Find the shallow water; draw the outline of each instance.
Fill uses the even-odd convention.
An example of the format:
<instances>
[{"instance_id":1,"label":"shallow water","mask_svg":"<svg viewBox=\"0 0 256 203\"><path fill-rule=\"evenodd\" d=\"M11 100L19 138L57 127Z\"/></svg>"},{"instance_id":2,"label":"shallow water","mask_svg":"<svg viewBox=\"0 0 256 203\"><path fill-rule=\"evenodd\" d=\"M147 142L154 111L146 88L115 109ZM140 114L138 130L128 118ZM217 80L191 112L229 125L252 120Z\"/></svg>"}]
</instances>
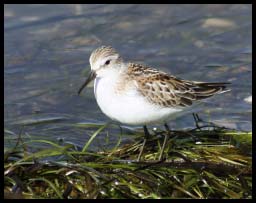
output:
<instances>
[{"instance_id":1,"label":"shallow water","mask_svg":"<svg viewBox=\"0 0 256 203\"><path fill-rule=\"evenodd\" d=\"M29 135L47 139L53 139L62 138L69 142L73 142L82 146L96 129L84 129L71 126L73 124L82 122L89 123L104 123L110 120L99 110L93 94L92 83L81 96L77 96L77 91L83 82L89 69L88 59L91 52L100 45L110 45L116 48L126 60L147 64L185 79L192 80L215 82L231 82L232 91L213 97L194 109L205 120L240 130L252 130L252 105L248 98L252 95L252 9L251 5L4 5L4 128L18 133L21 129ZM195 125L190 111L168 123L173 129L190 128ZM116 140L119 136L113 137L107 133L118 134L119 128L110 128L110 132L105 132L93 143L100 146L107 140Z\"/></svg>"}]
</instances>

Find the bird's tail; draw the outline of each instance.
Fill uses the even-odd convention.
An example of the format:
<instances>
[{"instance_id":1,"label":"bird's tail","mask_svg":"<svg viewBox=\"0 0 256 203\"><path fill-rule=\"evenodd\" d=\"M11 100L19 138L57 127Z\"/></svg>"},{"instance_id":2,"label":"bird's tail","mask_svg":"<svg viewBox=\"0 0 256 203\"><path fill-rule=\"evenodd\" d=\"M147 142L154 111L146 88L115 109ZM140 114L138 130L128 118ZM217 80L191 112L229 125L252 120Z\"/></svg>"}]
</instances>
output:
<instances>
[{"instance_id":1,"label":"bird's tail","mask_svg":"<svg viewBox=\"0 0 256 203\"><path fill-rule=\"evenodd\" d=\"M227 85L231 83L221 82L216 83L200 82L196 82L194 87L193 88L195 92L196 98L198 100L207 98L212 96L216 94L219 94L230 91L232 89L227 89Z\"/></svg>"}]
</instances>

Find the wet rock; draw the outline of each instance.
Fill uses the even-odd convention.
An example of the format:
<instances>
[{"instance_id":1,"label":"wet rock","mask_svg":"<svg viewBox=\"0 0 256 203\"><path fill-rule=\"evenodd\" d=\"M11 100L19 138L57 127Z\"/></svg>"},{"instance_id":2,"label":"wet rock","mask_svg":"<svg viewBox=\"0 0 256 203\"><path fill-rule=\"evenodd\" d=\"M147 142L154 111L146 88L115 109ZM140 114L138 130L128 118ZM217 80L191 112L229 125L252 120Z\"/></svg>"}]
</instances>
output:
<instances>
[{"instance_id":1,"label":"wet rock","mask_svg":"<svg viewBox=\"0 0 256 203\"><path fill-rule=\"evenodd\" d=\"M246 102L251 104L252 102L252 96L248 96L250 97L247 97L243 100Z\"/></svg>"},{"instance_id":2,"label":"wet rock","mask_svg":"<svg viewBox=\"0 0 256 203\"><path fill-rule=\"evenodd\" d=\"M232 71L232 73L241 73L250 71L250 68L245 66L240 66L242 67L237 68Z\"/></svg>"},{"instance_id":3,"label":"wet rock","mask_svg":"<svg viewBox=\"0 0 256 203\"><path fill-rule=\"evenodd\" d=\"M206 19L202 24L202 27L205 28L215 27L222 28L232 28L236 27L236 23L230 20L218 18L208 18L210 19Z\"/></svg>"},{"instance_id":4,"label":"wet rock","mask_svg":"<svg viewBox=\"0 0 256 203\"><path fill-rule=\"evenodd\" d=\"M219 126L221 126L232 129L237 129L237 124L231 121L225 120L215 120L212 122Z\"/></svg>"}]
</instances>

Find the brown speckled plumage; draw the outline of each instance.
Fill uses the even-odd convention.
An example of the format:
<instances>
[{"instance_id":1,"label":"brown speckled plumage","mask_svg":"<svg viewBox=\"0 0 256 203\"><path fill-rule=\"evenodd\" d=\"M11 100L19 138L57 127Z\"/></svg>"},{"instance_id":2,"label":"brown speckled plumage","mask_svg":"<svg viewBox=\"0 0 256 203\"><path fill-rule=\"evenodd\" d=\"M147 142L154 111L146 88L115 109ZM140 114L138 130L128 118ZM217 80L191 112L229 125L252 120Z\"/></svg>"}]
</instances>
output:
<instances>
[{"instance_id":1,"label":"brown speckled plumage","mask_svg":"<svg viewBox=\"0 0 256 203\"><path fill-rule=\"evenodd\" d=\"M194 101L203 99L225 91L226 85L228 83L211 83L197 82L185 80L178 78L158 70L139 64L129 63L125 78L122 83L132 83L137 84L137 89L150 103L162 106L163 107L184 107L192 105ZM122 88L124 88L125 85L123 84Z\"/></svg>"}]
</instances>

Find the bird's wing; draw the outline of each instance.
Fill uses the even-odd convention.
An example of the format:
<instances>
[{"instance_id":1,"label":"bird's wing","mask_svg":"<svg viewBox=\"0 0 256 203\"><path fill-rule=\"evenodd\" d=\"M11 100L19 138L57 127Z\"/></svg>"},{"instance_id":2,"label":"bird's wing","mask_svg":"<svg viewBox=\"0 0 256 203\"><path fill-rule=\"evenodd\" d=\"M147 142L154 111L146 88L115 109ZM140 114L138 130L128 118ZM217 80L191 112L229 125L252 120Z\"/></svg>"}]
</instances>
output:
<instances>
[{"instance_id":1,"label":"bird's wing","mask_svg":"<svg viewBox=\"0 0 256 203\"><path fill-rule=\"evenodd\" d=\"M199 100L213 96L215 94L221 93L225 91L226 85L227 83L211 83L197 82L185 80L181 79L155 69L138 64L134 64L130 63L128 70L128 73L133 80L135 80L138 86L138 91L151 103L165 107L184 107L192 105L193 101Z\"/></svg>"}]
</instances>

